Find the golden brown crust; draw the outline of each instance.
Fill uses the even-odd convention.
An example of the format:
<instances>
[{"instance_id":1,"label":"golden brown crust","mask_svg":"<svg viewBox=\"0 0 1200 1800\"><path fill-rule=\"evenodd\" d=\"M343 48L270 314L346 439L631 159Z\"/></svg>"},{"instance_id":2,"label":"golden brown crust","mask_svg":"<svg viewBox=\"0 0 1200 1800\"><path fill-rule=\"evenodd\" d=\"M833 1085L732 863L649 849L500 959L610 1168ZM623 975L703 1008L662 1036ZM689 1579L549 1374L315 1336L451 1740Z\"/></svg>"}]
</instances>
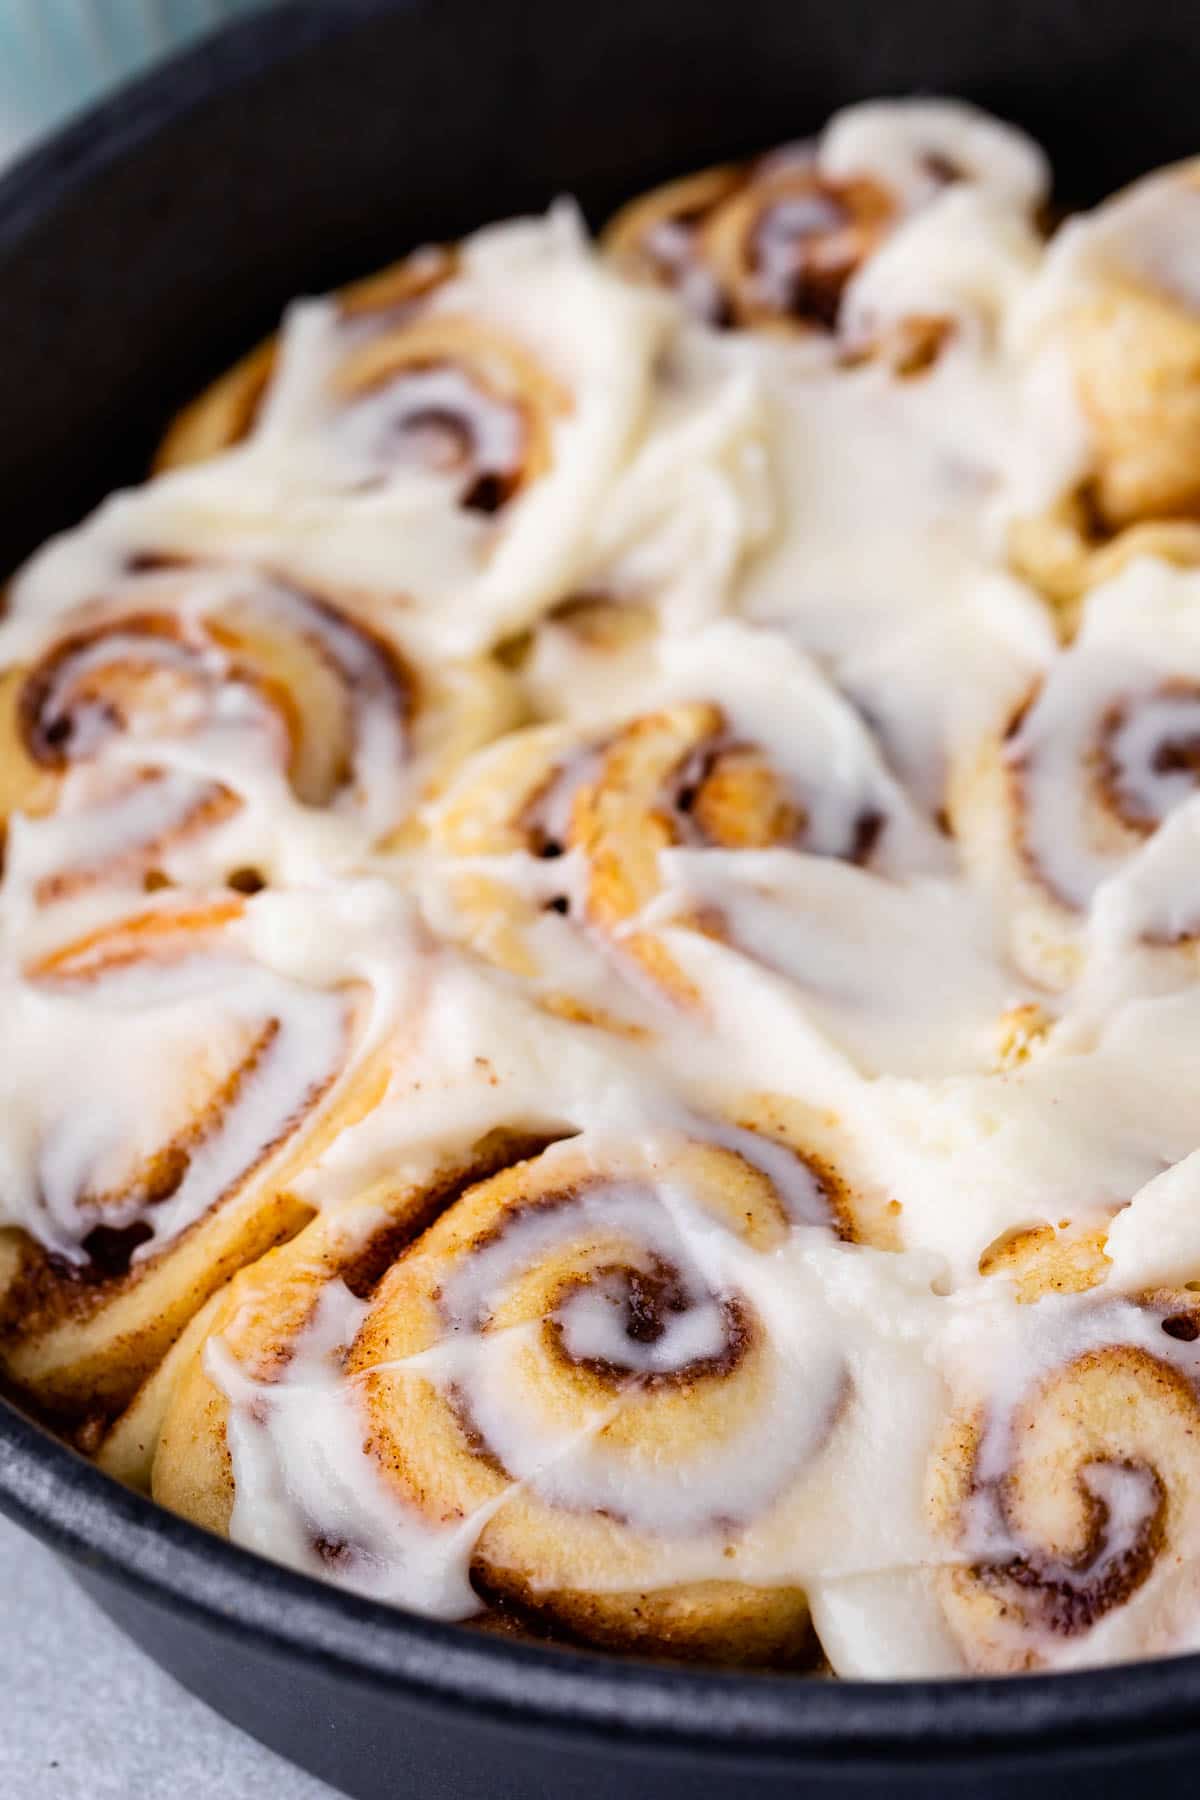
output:
<instances>
[{"instance_id":1,"label":"golden brown crust","mask_svg":"<svg viewBox=\"0 0 1200 1800\"><path fill-rule=\"evenodd\" d=\"M1008 532L1008 557L1015 571L1034 586L1051 602L1060 634L1069 643L1078 629L1084 601L1091 590L1114 578L1140 557L1151 557L1185 569L1200 566L1200 522L1181 518L1144 520L1115 531L1105 529L1086 491L1075 493L1044 514L1015 521Z\"/></svg>"},{"instance_id":2,"label":"golden brown crust","mask_svg":"<svg viewBox=\"0 0 1200 1800\"><path fill-rule=\"evenodd\" d=\"M583 736L567 727L547 724L512 734L467 763L447 788L429 823L435 847L455 857L480 858L523 851L552 865L570 851L583 857L583 902L578 926L593 933L676 1007L697 1009L701 998L658 932L635 923L662 888L659 853L676 845L735 851L806 847L810 818L792 783L764 748L730 731L724 710L712 701L695 699L641 714L613 730ZM522 930L530 909L526 899L480 868L454 877L457 902L470 940L501 965L522 976L536 972ZM847 818L840 854L855 864L869 861L885 822L880 812L865 806ZM715 913L694 911L675 922L722 938L725 924ZM565 894L548 902L569 917L571 903Z\"/></svg>"},{"instance_id":3,"label":"golden brown crust","mask_svg":"<svg viewBox=\"0 0 1200 1800\"><path fill-rule=\"evenodd\" d=\"M791 1586L765 1586L714 1581L696 1582L683 1587L611 1593L562 1589L547 1597L535 1585L480 1557L473 1566L473 1580L482 1597L494 1606L509 1607L542 1634L616 1652L715 1666L812 1670L820 1656L804 1591Z\"/></svg>"},{"instance_id":4,"label":"golden brown crust","mask_svg":"<svg viewBox=\"0 0 1200 1800\"><path fill-rule=\"evenodd\" d=\"M986 1277L1004 1277L1012 1280L1018 1301L1029 1305L1049 1294L1078 1294L1089 1290L1104 1282L1111 1262L1106 1253L1106 1228L1094 1226L1073 1230L1068 1223L1059 1228L1044 1222L1019 1228L992 1242L979 1257L979 1273Z\"/></svg>"},{"instance_id":5,"label":"golden brown crust","mask_svg":"<svg viewBox=\"0 0 1200 1800\"><path fill-rule=\"evenodd\" d=\"M1200 322L1185 297L1157 284L1156 270L1137 268L1137 229L1131 226L1129 267L1118 224L1122 208L1145 206L1157 188L1160 201L1200 184L1200 164L1192 160L1164 170L1108 202L1083 231L1115 234L1085 276L1080 292L1053 318L1045 334L1065 354L1088 433L1088 470L1079 486L1042 514L1017 520L1009 533L1009 555L1014 567L1059 608L1065 636L1073 635L1085 595L1143 554L1190 568L1200 563Z\"/></svg>"},{"instance_id":6,"label":"golden brown crust","mask_svg":"<svg viewBox=\"0 0 1200 1800\"><path fill-rule=\"evenodd\" d=\"M274 334L255 347L174 416L155 452L150 470L156 475L202 462L241 442L251 431L275 367L277 344Z\"/></svg>"}]
</instances>

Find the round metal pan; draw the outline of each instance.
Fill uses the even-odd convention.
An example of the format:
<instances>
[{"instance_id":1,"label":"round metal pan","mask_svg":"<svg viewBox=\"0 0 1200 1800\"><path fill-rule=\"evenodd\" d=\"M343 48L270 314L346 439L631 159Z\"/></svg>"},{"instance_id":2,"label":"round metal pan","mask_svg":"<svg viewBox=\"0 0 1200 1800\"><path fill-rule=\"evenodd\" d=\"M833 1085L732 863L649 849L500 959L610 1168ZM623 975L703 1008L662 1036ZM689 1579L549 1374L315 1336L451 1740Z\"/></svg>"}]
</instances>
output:
<instances>
[{"instance_id":1,"label":"round metal pan","mask_svg":"<svg viewBox=\"0 0 1200 1800\"><path fill-rule=\"evenodd\" d=\"M414 245L574 192L595 217L653 179L807 132L835 106L871 94L924 89L968 95L1031 128L1052 151L1066 201L1089 201L1142 169L1200 148L1193 97L1200 68L1200 21L1121 0L1049 0L1023 11L1006 0L739 0L736 5L656 0L585 10L539 0L334 0L289 6L231 29L76 123L0 181L0 560L5 569L124 479L136 479L167 414L273 322L286 298L358 274ZM702 1672L517 1643L417 1618L319 1585L216 1540L118 1487L0 1401L0 1506L61 1551L102 1606L187 1686L256 1736L361 1800L583 1800L835 1795L1120 1796L1156 1781L1191 1782L1200 1744L1200 1656L1071 1676L881 1685Z\"/></svg>"}]
</instances>

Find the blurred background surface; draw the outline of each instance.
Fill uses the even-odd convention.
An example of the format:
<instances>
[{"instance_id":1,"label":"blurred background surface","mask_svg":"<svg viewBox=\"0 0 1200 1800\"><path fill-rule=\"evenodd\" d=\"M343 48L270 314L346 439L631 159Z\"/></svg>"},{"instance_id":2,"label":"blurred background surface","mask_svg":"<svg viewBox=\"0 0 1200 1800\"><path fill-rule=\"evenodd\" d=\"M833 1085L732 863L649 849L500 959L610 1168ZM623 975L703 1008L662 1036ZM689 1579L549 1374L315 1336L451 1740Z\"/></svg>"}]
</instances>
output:
<instances>
[{"instance_id":1,"label":"blurred background surface","mask_svg":"<svg viewBox=\"0 0 1200 1800\"><path fill-rule=\"evenodd\" d=\"M220 25L239 15L264 9L276 0L0 0L0 159L7 158L128 77L141 72L170 51L195 42Z\"/></svg>"}]
</instances>

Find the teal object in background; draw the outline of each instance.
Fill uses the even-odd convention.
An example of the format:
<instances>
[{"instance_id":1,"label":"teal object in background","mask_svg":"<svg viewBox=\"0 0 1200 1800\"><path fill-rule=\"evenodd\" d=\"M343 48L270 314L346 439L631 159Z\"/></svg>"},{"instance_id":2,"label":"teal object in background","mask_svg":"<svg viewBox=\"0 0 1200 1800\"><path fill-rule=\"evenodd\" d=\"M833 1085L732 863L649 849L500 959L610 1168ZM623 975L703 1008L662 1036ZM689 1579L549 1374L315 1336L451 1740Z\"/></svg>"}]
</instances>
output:
<instances>
[{"instance_id":1,"label":"teal object in background","mask_svg":"<svg viewBox=\"0 0 1200 1800\"><path fill-rule=\"evenodd\" d=\"M275 0L0 0L0 157L64 119L121 81L237 16L264 9Z\"/></svg>"}]
</instances>

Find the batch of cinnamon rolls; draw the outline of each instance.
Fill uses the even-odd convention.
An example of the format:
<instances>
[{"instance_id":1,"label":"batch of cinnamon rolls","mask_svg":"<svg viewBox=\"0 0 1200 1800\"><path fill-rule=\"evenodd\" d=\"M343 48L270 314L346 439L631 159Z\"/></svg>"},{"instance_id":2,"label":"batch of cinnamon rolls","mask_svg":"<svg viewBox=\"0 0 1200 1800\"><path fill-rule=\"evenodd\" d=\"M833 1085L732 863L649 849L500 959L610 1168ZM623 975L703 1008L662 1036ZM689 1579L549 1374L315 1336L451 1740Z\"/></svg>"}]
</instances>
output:
<instances>
[{"instance_id":1,"label":"batch of cinnamon rolls","mask_svg":"<svg viewBox=\"0 0 1200 1800\"><path fill-rule=\"evenodd\" d=\"M571 204L430 250L331 296L291 305L279 330L172 423L150 478L47 545L12 577L0 630L0 1386L112 1475L236 1543L361 1594L518 1636L684 1661L883 1678L1043 1670L1200 1649L1200 264L1200 163L1157 172L1089 212L1055 222L1044 155L1020 133L962 104L896 101L851 107L813 138L635 199L593 242Z\"/></svg>"}]
</instances>

